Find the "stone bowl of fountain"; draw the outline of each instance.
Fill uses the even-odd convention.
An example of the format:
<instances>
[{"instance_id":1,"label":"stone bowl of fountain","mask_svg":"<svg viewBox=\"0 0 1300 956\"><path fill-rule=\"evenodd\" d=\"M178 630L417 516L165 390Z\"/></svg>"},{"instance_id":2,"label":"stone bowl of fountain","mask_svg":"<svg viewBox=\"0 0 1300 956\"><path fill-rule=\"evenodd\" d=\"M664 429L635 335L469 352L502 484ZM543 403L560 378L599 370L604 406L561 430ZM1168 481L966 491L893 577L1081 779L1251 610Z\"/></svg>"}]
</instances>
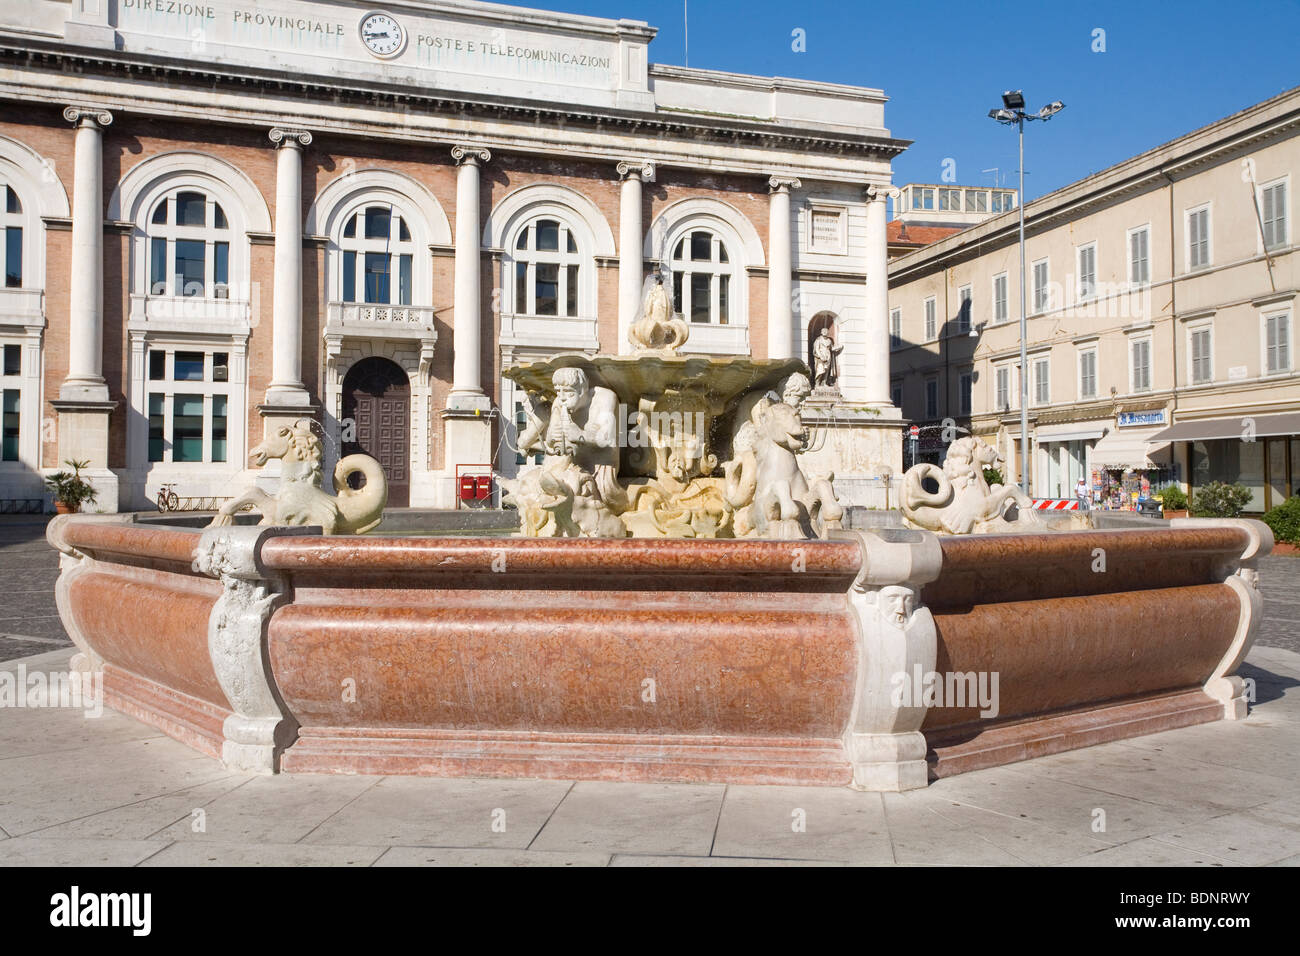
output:
<instances>
[{"instance_id":1,"label":"stone bowl of fountain","mask_svg":"<svg viewBox=\"0 0 1300 956\"><path fill-rule=\"evenodd\" d=\"M506 370L531 393L531 419L521 442L546 458L509 485L522 522L519 535L494 537L353 534L374 519L357 501L328 502L311 440L288 441L280 495L244 502L265 515L261 526L221 520L207 530L139 521L133 516L60 515L46 532L63 562L56 592L61 619L79 650L73 666L102 674L105 702L240 770L830 785L882 791L922 787L936 777L1246 713L1248 692L1236 670L1250 648L1261 612L1255 567L1273 541L1262 522L1184 519L1157 528L1046 530L1030 526L1014 493L969 480L981 449L965 448L938 474L919 474L902 507L911 527L845 531L829 476L804 475L798 458L807 441L797 405L807 383L799 364L678 355L685 335L663 315L633 327L640 354L621 358L569 356Z\"/></svg>"}]
</instances>

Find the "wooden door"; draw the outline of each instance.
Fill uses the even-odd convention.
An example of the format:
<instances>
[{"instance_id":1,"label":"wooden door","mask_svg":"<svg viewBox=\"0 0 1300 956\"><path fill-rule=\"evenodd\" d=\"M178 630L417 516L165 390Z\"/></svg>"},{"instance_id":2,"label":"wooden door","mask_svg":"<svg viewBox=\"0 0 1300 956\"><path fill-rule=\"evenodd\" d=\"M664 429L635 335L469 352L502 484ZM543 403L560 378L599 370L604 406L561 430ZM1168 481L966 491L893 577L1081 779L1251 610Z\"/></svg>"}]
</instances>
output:
<instances>
[{"instance_id":1,"label":"wooden door","mask_svg":"<svg viewBox=\"0 0 1300 956\"><path fill-rule=\"evenodd\" d=\"M353 440L343 442L343 455L362 453L375 458L383 468L388 484L388 504L392 507L408 507L410 500L410 414L411 404L409 379L401 367L386 359L374 357L357 362L345 376L343 394L343 417L354 422ZM359 476L352 481L360 483Z\"/></svg>"}]
</instances>

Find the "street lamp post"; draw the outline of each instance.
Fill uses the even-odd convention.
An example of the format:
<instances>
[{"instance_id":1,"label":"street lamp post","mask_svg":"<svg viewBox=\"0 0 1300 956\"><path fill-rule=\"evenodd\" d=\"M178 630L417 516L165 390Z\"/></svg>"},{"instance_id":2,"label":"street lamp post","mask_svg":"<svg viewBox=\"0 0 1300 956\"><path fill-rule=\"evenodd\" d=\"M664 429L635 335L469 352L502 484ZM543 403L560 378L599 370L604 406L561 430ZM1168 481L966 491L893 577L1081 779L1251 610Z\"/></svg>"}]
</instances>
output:
<instances>
[{"instance_id":1,"label":"street lamp post","mask_svg":"<svg viewBox=\"0 0 1300 956\"><path fill-rule=\"evenodd\" d=\"M1028 420L1029 371L1027 365L1027 289L1025 265L1024 172L1024 125L1026 120L1047 120L1065 107L1061 101L1054 101L1033 114L1026 112L1023 91L1013 90L1002 93L1003 108L989 111L989 116L1000 123L1017 126L1019 142L1019 186L1018 199L1019 221L1020 293L1020 360L1021 488L1026 495L1030 495Z\"/></svg>"}]
</instances>

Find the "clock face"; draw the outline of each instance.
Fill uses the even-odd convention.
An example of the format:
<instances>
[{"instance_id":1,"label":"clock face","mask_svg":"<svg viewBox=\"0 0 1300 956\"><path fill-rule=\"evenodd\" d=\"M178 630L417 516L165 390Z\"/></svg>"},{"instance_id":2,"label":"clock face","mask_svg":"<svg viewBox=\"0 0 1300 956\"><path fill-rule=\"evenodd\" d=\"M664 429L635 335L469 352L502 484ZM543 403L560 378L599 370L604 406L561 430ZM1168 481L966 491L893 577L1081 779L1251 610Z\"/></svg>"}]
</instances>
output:
<instances>
[{"instance_id":1,"label":"clock face","mask_svg":"<svg viewBox=\"0 0 1300 956\"><path fill-rule=\"evenodd\" d=\"M372 54L381 58L393 58L401 53L406 43L406 34L401 25L390 15L383 13L371 13L364 17L360 25L360 32L363 43Z\"/></svg>"}]
</instances>

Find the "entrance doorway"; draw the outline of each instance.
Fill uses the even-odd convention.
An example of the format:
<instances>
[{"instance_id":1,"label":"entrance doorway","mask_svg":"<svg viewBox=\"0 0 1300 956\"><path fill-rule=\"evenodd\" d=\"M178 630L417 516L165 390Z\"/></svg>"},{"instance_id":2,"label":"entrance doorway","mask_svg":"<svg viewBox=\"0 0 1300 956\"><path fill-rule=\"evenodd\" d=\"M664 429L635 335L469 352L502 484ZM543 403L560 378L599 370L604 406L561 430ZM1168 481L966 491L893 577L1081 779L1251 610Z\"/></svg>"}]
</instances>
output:
<instances>
[{"instance_id":1,"label":"entrance doorway","mask_svg":"<svg viewBox=\"0 0 1300 956\"><path fill-rule=\"evenodd\" d=\"M361 453L375 458L383 468L388 484L388 504L394 507L408 507L410 499L410 416L411 400L409 377L399 365L385 358L371 357L360 361L351 367L344 378L342 408L344 420L350 419L356 424L352 440L342 442L342 455ZM360 485L360 475L354 475L350 480Z\"/></svg>"}]
</instances>

